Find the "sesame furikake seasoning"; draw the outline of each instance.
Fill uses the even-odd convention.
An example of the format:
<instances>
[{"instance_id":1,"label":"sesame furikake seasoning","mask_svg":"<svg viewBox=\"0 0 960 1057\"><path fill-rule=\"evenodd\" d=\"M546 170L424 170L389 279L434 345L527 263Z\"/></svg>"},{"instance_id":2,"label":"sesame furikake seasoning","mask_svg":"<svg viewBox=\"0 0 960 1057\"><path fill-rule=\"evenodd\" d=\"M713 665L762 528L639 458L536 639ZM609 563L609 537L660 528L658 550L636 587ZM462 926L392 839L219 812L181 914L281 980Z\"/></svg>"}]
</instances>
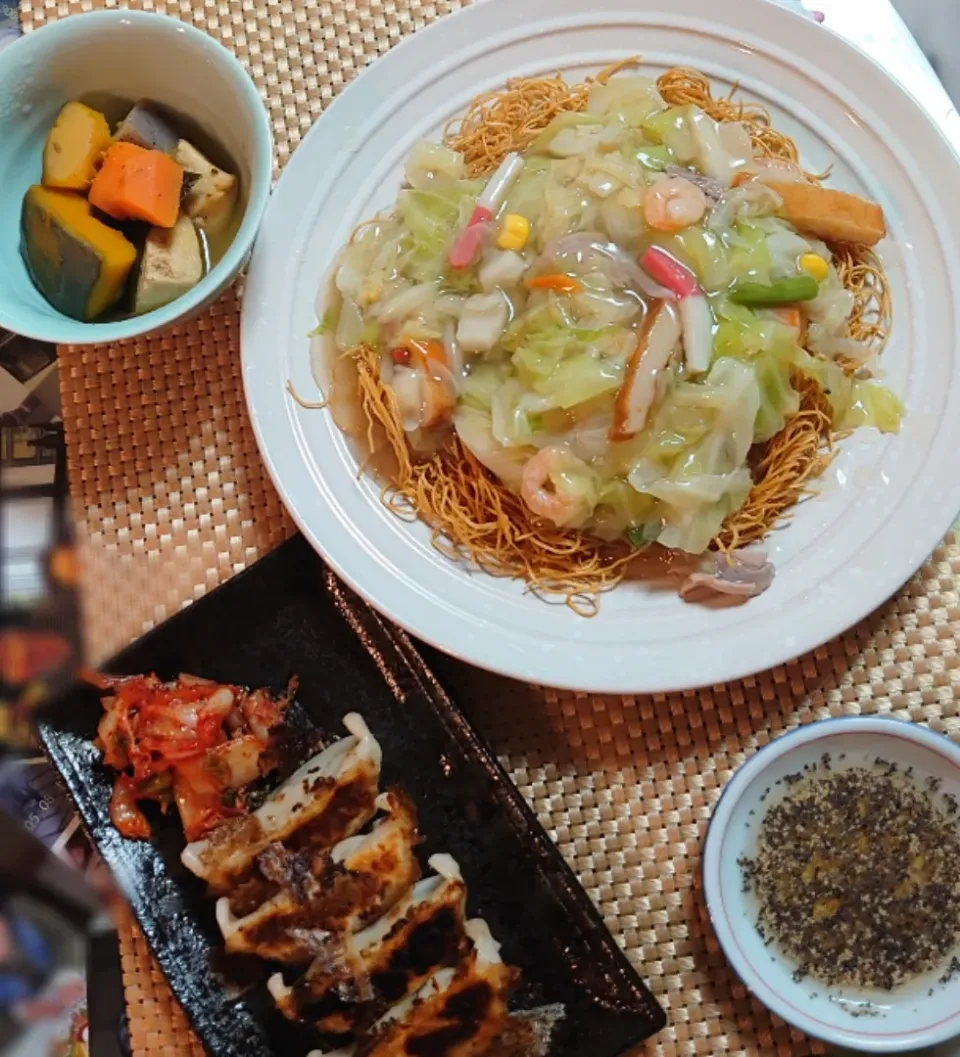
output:
<instances>
[{"instance_id":1,"label":"sesame furikake seasoning","mask_svg":"<svg viewBox=\"0 0 960 1057\"><path fill-rule=\"evenodd\" d=\"M920 781L910 771L879 759L868 765L832 770L829 755L818 765L784 779L789 790L766 814L760 828L756 857L740 860L745 890L754 892L758 906L757 929L766 944L775 943L796 964L795 979L813 976L828 986L847 985L888 990L916 976L941 968L960 938L960 811L952 796L939 797L937 780Z\"/></svg>"}]
</instances>

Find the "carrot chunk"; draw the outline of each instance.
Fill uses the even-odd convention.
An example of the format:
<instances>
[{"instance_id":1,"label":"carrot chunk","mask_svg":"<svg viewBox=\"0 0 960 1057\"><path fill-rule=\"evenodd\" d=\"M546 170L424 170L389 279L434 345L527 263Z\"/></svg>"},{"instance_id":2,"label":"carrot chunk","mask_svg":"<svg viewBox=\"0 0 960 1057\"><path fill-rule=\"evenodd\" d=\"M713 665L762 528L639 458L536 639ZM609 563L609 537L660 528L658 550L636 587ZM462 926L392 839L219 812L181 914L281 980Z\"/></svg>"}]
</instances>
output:
<instances>
[{"instance_id":1,"label":"carrot chunk","mask_svg":"<svg viewBox=\"0 0 960 1057\"><path fill-rule=\"evenodd\" d=\"M184 170L168 155L156 150L149 150L128 142L116 142L109 148L89 190L89 200L92 205L116 219L142 220L156 227L171 228L177 221Z\"/></svg>"}]
</instances>

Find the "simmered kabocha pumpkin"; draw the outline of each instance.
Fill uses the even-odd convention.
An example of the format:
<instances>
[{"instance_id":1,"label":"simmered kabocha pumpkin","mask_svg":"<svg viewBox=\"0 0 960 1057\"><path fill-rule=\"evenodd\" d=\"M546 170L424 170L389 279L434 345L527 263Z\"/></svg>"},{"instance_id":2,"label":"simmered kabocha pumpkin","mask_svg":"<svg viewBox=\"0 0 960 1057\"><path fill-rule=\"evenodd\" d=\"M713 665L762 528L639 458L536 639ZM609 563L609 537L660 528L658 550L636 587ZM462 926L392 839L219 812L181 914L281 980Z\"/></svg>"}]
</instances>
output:
<instances>
[{"instance_id":1,"label":"simmered kabocha pumpkin","mask_svg":"<svg viewBox=\"0 0 960 1057\"><path fill-rule=\"evenodd\" d=\"M89 188L104 153L111 143L111 131L104 115L79 102L70 101L62 108L49 134L44 148L42 181L45 187L85 192Z\"/></svg>"},{"instance_id":2,"label":"simmered kabocha pumpkin","mask_svg":"<svg viewBox=\"0 0 960 1057\"><path fill-rule=\"evenodd\" d=\"M79 194L35 185L29 189L24 199L22 214L22 253L33 281L47 300L62 313L76 319L91 320L100 315L119 300L137 256L136 247L121 234L94 217L89 202Z\"/></svg>"}]
</instances>

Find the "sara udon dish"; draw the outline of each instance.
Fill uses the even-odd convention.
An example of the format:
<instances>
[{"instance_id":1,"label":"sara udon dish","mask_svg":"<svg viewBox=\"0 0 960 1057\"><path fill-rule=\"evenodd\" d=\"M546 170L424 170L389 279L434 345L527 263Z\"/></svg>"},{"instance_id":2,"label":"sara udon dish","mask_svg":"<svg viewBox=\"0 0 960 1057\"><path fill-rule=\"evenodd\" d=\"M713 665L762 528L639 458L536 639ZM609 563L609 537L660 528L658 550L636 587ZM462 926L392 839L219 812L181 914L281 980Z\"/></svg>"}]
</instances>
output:
<instances>
[{"instance_id":1,"label":"sara udon dish","mask_svg":"<svg viewBox=\"0 0 960 1057\"><path fill-rule=\"evenodd\" d=\"M439 552L498 576L516 576L538 595L561 597L576 613L595 615L601 592L650 569L679 576L681 598L736 604L763 593L773 581L774 567L757 548L826 470L835 441L861 425L898 433L903 405L874 379L891 326L892 304L882 264L872 248L886 236L882 209L870 200L831 188L804 167L796 145L752 101L716 95L700 71L677 66L655 76L629 57L576 84L553 77L519 78L478 97L445 129L442 142L420 141L409 151L395 207L360 224L338 256L328 286L319 296L314 370L336 424L357 444L361 464L381 481L388 510L426 521Z\"/></svg>"},{"instance_id":2,"label":"sara udon dish","mask_svg":"<svg viewBox=\"0 0 960 1057\"><path fill-rule=\"evenodd\" d=\"M482 666L554 684L606 690L664 689L718 681L776 663L836 634L881 601L918 565L945 528L957 499L942 487L936 469L953 426L943 410L955 400L951 358L912 357L909 350L929 348L931 332L952 333L953 249L938 236L954 206L940 177L955 163L936 130L877 68L840 42L762 3L730 14L722 26L693 0L667 18L613 2L588 15L544 5L531 16L550 31L531 37L508 28L496 3L463 14L375 66L330 109L321 122L324 144L342 143L344 155L317 179L317 147L308 139L287 170L252 268L243 334L245 379L255 428L272 474L298 524L341 573L375 605L427 640ZM680 60L704 70L715 84L740 80L744 95L771 108L776 126L796 138L807 167L820 171L833 162L832 184L881 202L890 228L882 253L898 313L893 339L884 356L885 382L909 407L900 440L858 436L844 446L812 502L801 504L786 530L773 534L769 551L779 573L772 589L740 610L714 611L683 605L655 585L631 583L605 596L599 616L589 622L529 596L520 584L473 573L435 553L424 525L399 521L381 507L378 485L357 473L359 462L326 414L303 410L285 392L288 379L304 399L316 397L304 335L316 325L311 303L355 224L392 204L401 181L402 159L417 139L435 138L480 90L496 88L510 75L546 74L559 68L573 82L624 55L626 31L641 36L645 60L662 69ZM901 162L920 142L940 160L919 174ZM449 61L429 67L437 32ZM841 86L823 67L828 58L845 81ZM918 311L922 259L924 312ZM385 155L376 132L393 144ZM411 67L430 71L410 80Z\"/></svg>"}]
</instances>

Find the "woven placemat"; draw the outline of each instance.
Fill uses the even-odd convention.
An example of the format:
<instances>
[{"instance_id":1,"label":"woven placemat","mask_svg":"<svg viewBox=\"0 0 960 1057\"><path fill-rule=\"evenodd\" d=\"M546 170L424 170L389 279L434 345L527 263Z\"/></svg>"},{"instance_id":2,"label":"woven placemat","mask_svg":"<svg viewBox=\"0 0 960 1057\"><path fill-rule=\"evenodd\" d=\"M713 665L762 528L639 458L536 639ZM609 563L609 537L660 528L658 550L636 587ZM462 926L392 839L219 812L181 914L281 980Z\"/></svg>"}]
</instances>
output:
<instances>
[{"instance_id":1,"label":"woven placemat","mask_svg":"<svg viewBox=\"0 0 960 1057\"><path fill-rule=\"evenodd\" d=\"M130 1046L133 1057L204 1057L204 1049L192 1032L186 1019L154 961L144 938L128 910L122 909L117 912L120 953L127 1005Z\"/></svg>"},{"instance_id":2,"label":"woven placemat","mask_svg":"<svg viewBox=\"0 0 960 1057\"><path fill-rule=\"evenodd\" d=\"M768 1014L730 973L709 926L699 887L699 850L708 815L724 784L744 757L789 726L831 715L890 712L960 737L956 700L960 674L960 546L952 534L898 596L850 633L791 664L736 684L697 693L615 698L546 691L477 673L463 702L606 917L606 921L668 1012L669 1025L647 1048L662 1057L695 1054L821 1054L825 1049ZM149 338L108 347L62 348L60 361L72 491L84 561L83 594L90 660L101 659L268 551L293 530L256 452L242 396L239 361L239 317L235 294L228 294L196 321ZM462 4L457 0L162 0L142 5L195 22L236 51L255 79L272 117L280 166L340 85L402 36ZM134 1057L171 1057L201 1053L135 927L127 920L120 930ZM87 0L21 0L24 28L106 3Z\"/></svg>"}]
</instances>

